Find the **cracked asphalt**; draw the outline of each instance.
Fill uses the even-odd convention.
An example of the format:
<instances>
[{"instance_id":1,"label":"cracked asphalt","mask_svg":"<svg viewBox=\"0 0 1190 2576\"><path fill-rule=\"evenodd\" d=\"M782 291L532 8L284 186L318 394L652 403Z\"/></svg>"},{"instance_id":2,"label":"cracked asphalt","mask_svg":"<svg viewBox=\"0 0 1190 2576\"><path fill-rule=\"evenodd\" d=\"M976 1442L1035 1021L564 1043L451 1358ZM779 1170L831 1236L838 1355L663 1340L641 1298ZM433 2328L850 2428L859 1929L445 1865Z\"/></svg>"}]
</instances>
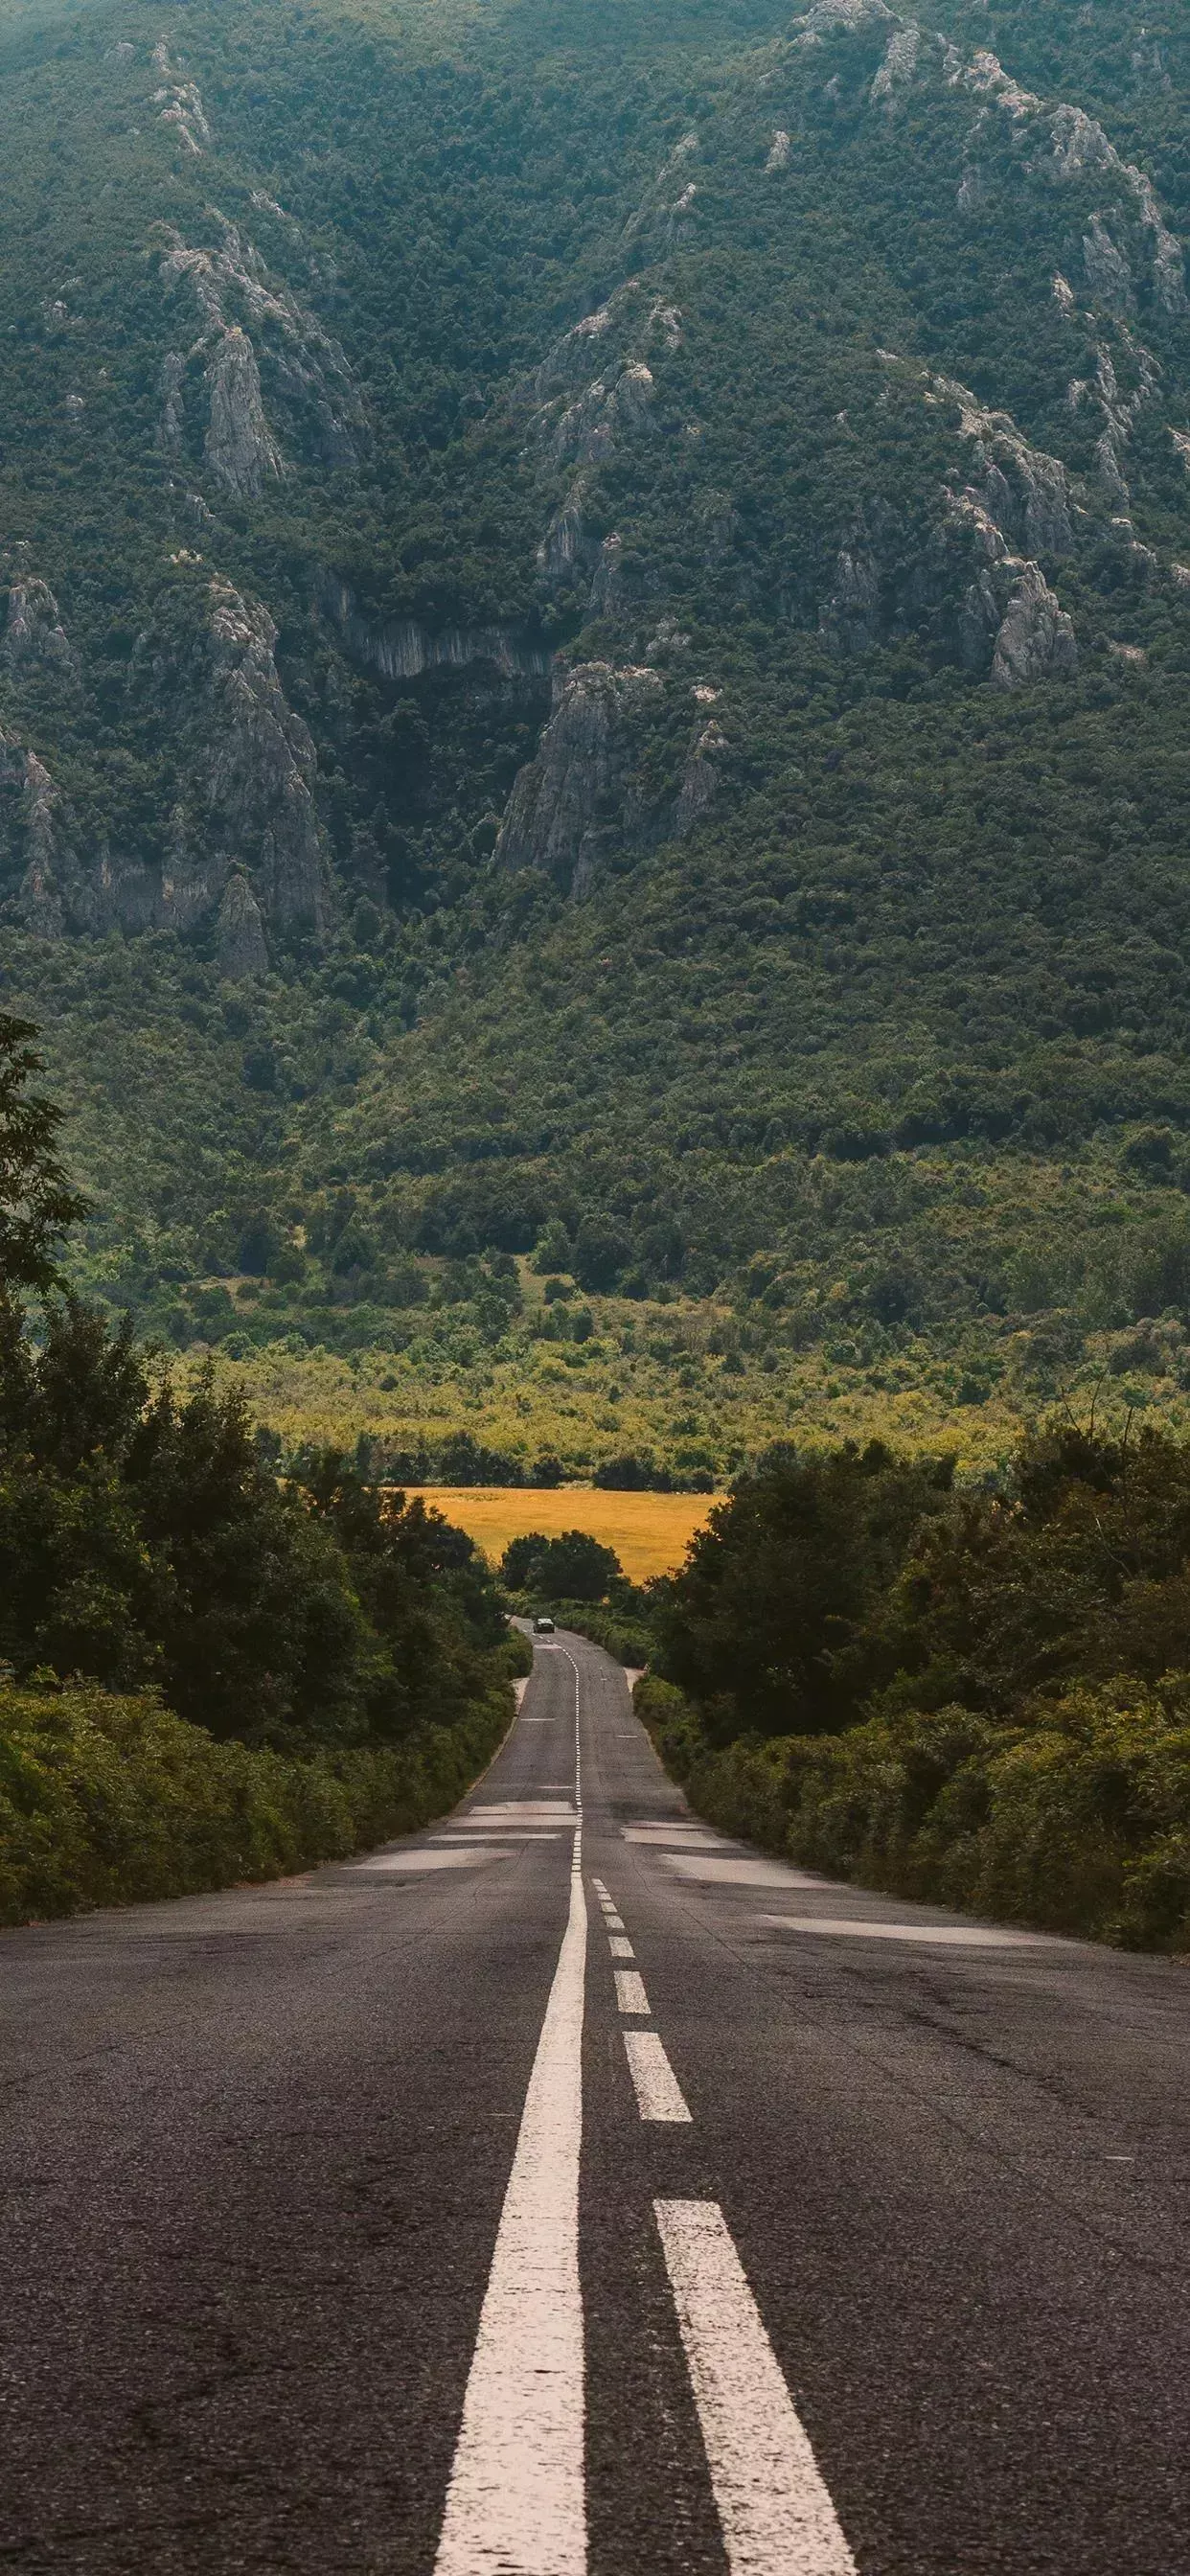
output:
<instances>
[{"instance_id":1,"label":"cracked asphalt","mask_svg":"<svg viewBox=\"0 0 1190 2576\"><path fill-rule=\"evenodd\" d=\"M999 1944L959 1918L815 1881L699 1829L657 1767L617 1666L570 1635L540 1651L515 1732L458 1817L362 1862L281 1883L0 1934L0 2193L0 2565L33 2576L230 2576L237 2570L392 2576L433 2570L498 2227L571 1902L576 1688L582 1760L582 1875L588 1910L578 2245L585 2344L582 2557L594 2576L816 2576L826 2558L746 2555L708 2459L706 2399L684 2346L657 2224L657 2202L720 2211L858 2576L1178 2576L1190 2567L1187 1966L1045 1940ZM690 2118L642 2117L613 1978L612 1908L646 1989L646 2015Z\"/></svg>"}]
</instances>

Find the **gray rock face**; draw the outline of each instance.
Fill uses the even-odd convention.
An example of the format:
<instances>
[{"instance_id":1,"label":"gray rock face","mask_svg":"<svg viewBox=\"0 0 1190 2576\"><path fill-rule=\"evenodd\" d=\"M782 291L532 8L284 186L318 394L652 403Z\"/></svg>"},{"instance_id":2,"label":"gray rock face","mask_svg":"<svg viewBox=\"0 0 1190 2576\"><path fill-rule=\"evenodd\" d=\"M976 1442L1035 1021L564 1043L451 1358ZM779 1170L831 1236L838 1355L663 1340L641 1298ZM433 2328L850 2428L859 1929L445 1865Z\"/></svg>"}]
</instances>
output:
<instances>
[{"instance_id":1,"label":"gray rock face","mask_svg":"<svg viewBox=\"0 0 1190 2576\"><path fill-rule=\"evenodd\" d=\"M324 929L328 909L326 864L314 801L315 753L308 732L285 701L274 659L276 630L267 610L220 578L210 582L203 626L183 659L161 658L146 673L146 687L158 695L162 719L175 728L183 758L179 797L167 824L165 856L159 865L103 850L75 887L70 908L81 927L103 930L117 922L132 934L154 926L185 932L219 908L219 928L245 957L259 953L251 918L274 933ZM238 877L251 901L228 892L232 878Z\"/></svg>"},{"instance_id":2,"label":"gray rock face","mask_svg":"<svg viewBox=\"0 0 1190 2576\"><path fill-rule=\"evenodd\" d=\"M74 653L61 621L57 601L45 581L30 575L19 575L9 590L5 629L0 654L6 667L15 674L39 668L63 676L73 676L77 667Z\"/></svg>"},{"instance_id":3,"label":"gray rock face","mask_svg":"<svg viewBox=\"0 0 1190 2576\"><path fill-rule=\"evenodd\" d=\"M895 26L894 14L884 0L815 0L809 11L795 20L791 32L799 49L818 45L837 32L864 32L871 27Z\"/></svg>"},{"instance_id":4,"label":"gray rock face","mask_svg":"<svg viewBox=\"0 0 1190 2576\"><path fill-rule=\"evenodd\" d=\"M228 981L242 981L267 972L268 952L261 912L246 877L238 869L229 878L221 902L218 921L218 961L221 975Z\"/></svg>"},{"instance_id":5,"label":"gray rock face","mask_svg":"<svg viewBox=\"0 0 1190 2576\"><path fill-rule=\"evenodd\" d=\"M55 939L62 935L67 920L69 888L75 871L66 808L52 777L36 754L0 734L0 879L15 897L14 910L23 927L40 937Z\"/></svg>"},{"instance_id":6,"label":"gray rock face","mask_svg":"<svg viewBox=\"0 0 1190 2576\"><path fill-rule=\"evenodd\" d=\"M185 377L185 360L178 351L167 352L163 361L160 380L161 409L156 436L158 446L168 452L181 450L185 436L185 414L183 392Z\"/></svg>"},{"instance_id":7,"label":"gray rock face","mask_svg":"<svg viewBox=\"0 0 1190 2576\"><path fill-rule=\"evenodd\" d=\"M1009 691L1043 680L1072 677L1078 669L1078 654L1073 625L1036 564L1021 566L995 644L991 674L994 684Z\"/></svg>"},{"instance_id":8,"label":"gray rock face","mask_svg":"<svg viewBox=\"0 0 1190 2576\"><path fill-rule=\"evenodd\" d=\"M674 816L674 830L682 838L693 828L715 799L721 783L720 762L729 749L726 737L716 720L712 719L696 726L684 769Z\"/></svg>"},{"instance_id":9,"label":"gray rock face","mask_svg":"<svg viewBox=\"0 0 1190 2576\"><path fill-rule=\"evenodd\" d=\"M1108 312L1125 317L1134 309L1135 299L1132 271L1127 256L1114 242L1101 217L1096 215L1082 241L1084 271L1089 292Z\"/></svg>"},{"instance_id":10,"label":"gray rock face","mask_svg":"<svg viewBox=\"0 0 1190 2576\"><path fill-rule=\"evenodd\" d=\"M912 86L916 73L921 50L922 38L920 27L913 23L894 29L890 37L883 62L872 83L870 97L872 104L883 104L886 112L893 112L902 93Z\"/></svg>"},{"instance_id":11,"label":"gray rock face","mask_svg":"<svg viewBox=\"0 0 1190 2576\"><path fill-rule=\"evenodd\" d=\"M857 545L840 551L831 592L819 611L819 633L829 649L841 653L859 653L872 649L881 638L881 587L878 569L871 554Z\"/></svg>"},{"instance_id":12,"label":"gray rock face","mask_svg":"<svg viewBox=\"0 0 1190 2576\"><path fill-rule=\"evenodd\" d=\"M211 131L199 90L193 82L185 80L171 63L166 42L163 38L155 48L152 59L158 82L151 101L157 109L160 123L172 130L178 141L192 157L198 158L212 140Z\"/></svg>"},{"instance_id":13,"label":"gray rock face","mask_svg":"<svg viewBox=\"0 0 1190 2576\"><path fill-rule=\"evenodd\" d=\"M287 435L333 470L355 464L369 443L364 402L341 347L290 290L271 278L259 251L238 227L211 209L221 234L216 248L189 245L175 228L165 228L159 279L167 302L185 291L196 301L203 328L194 354L205 354L209 417L206 451L214 473L233 491L220 460L226 455L231 473L243 471L244 419L253 423L247 471L257 477L257 488L280 468L280 443L266 413L265 400L281 416ZM184 444L184 368L180 366L173 386L176 445Z\"/></svg>"},{"instance_id":14,"label":"gray rock face","mask_svg":"<svg viewBox=\"0 0 1190 2576\"><path fill-rule=\"evenodd\" d=\"M269 431L263 408L259 371L251 341L243 330L233 325L218 340L206 372L211 406L205 446L206 461L215 480L226 490L240 498L258 498L269 479L279 478L283 471L282 457Z\"/></svg>"},{"instance_id":15,"label":"gray rock face","mask_svg":"<svg viewBox=\"0 0 1190 2576\"><path fill-rule=\"evenodd\" d=\"M461 668L474 663L490 663L504 679L547 680L552 667L552 650L539 638L512 627L431 630L411 619L377 624L367 620L350 586L326 571L317 579L318 606L333 622L351 653L390 680L415 677L438 667Z\"/></svg>"},{"instance_id":16,"label":"gray rock face","mask_svg":"<svg viewBox=\"0 0 1190 2576\"><path fill-rule=\"evenodd\" d=\"M633 726L663 685L658 674L648 667L619 669L605 663L589 663L556 675L553 711L541 739L536 759L518 773L496 844L493 862L504 869L538 868L575 896L586 890L608 850L617 843L640 846L644 835L644 815L632 788Z\"/></svg>"},{"instance_id":17,"label":"gray rock face","mask_svg":"<svg viewBox=\"0 0 1190 2576\"><path fill-rule=\"evenodd\" d=\"M314 804L315 753L308 731L286 703L274 662L276 627L262 603L247 600L226 581L214 580L210 592L207 699L201 715L202 741L189 781L185 811L174 847L196 854L195 883L222 886L236 861L248 870L266 919L277 928L324 927L326 912L324 860Z\"/></svg>"}]
</instances>

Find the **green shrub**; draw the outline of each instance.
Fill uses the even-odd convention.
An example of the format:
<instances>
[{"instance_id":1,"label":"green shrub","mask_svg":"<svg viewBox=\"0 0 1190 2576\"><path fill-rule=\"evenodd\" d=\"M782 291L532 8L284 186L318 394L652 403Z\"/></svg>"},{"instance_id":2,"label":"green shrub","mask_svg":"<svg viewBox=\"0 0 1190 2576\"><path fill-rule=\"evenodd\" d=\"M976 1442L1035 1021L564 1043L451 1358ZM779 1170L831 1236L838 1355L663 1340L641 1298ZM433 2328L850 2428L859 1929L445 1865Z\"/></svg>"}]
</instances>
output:
<instances>
[{"instance_id":1,"label":"green shrub","mask_svg":"<svg viewBox=\"0 0 1190 2576\"><path fill-rule=\"evenodd\" d=\"M837 1737L744 1739L716 1748L697 1713L675 1688L648 1675L636 1686L636 1705L670 1771L684 1783L693 1805L714 1824L797 1862L892 1893L1039 1927L1144 1948L1179 1950L1190 1946L1190 1676L1178 1674L1153 1688L1130 1678L1076 1688L1007 1726L957 1706L883 1713Z\"/></svg>"},{"instance_id":2,"label":"green shrub","mask_svg":"<svg viewBox=\"0 0 1190 2576\"><path fill-rule=\"evenodd\" d=\"M454 1805L494 1753L513 1713L508 1689L495 1685L453 1726L423 1727L398 1747L360 1748L296 1758L215 1738L166 1709L155 1694L114 1695L89 1682L66 1686L0 1684L0 1923L14 1923L264 1879L343 1857L398 1833L413 1831Z\"/></svg>"}]
</instances>

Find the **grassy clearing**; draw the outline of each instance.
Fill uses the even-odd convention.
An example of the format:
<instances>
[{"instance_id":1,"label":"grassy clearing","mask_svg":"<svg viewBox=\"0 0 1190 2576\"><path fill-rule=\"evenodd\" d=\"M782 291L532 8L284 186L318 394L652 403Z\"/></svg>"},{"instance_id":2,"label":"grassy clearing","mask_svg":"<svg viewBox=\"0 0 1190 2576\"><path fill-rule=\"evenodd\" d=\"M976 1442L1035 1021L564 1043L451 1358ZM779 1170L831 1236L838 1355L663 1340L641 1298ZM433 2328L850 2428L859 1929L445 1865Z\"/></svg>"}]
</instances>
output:
<instances>
[{"instance_id":1,"label":"grassy clearing","mask_svg":"<svg viewBox=\"0 0 1190 2576\"><path fill-rule=\"evenodd\" d=\"M693 1536L704 1524L717 1497L608 1492L571 1487L554 1490L479 1488L424 1488L425 1499L471 1536L495 1564L512 1538L533 1533L551 1537L577 1528L614 1549L629 1580L639 1584L678 1567Z\"/></svg>"}]
</instances>

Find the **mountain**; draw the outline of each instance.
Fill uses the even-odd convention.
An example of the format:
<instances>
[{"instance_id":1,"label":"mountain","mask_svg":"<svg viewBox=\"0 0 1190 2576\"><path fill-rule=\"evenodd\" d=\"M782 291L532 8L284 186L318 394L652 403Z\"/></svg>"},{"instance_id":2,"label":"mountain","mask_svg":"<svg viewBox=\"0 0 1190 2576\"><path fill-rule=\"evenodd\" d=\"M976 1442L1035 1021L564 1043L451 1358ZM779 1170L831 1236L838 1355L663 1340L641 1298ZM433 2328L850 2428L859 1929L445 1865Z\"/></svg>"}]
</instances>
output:
<instances>
[{"instance_id":1,"label":"mountain","mask_svg":"<svg viewBox=\"0 0 1190 2576\"><path fill-rule=\"evenodd\" d=\"M718 1473L774 1426L958 1421L965 1445L991 1455L1019 1409L1094 1380L1180 1416L1190 1381L1187 672L1190 667L1190 28L1175 7L853 0L640 9L395 0L159 9L100 0L85 13L33 5L7 13L0 106L9 205L0 293L0 867L5 997L42 1022L96 1210L81 1276L181 1346L212 1341L249 1370L341 1353L308 1402L360 1427L488 1428L515 1462L556 1446L570 1467L650 1443L689 1471ZM587 1298L539 1301L542 1266Z\"/></svg>"}]
</instances>

